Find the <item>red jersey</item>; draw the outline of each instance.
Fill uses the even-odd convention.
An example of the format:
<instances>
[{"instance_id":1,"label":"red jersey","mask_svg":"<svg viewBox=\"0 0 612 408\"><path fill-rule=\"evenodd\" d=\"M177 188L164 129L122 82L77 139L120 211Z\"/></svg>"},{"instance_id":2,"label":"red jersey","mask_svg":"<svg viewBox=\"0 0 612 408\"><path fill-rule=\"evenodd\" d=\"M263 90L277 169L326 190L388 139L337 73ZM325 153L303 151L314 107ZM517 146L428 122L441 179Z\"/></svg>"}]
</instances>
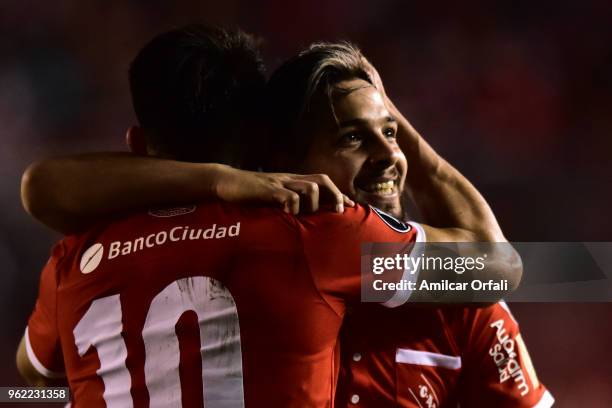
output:
<instances>
[{"instance_id":1,"label":"red jersey","mask_svg":"<svg viewBox=\"0 0 612 408\"><path fill-rule=\"evenodd\" d=\"M360 243L369 242L415 242L418 226L393 227L384 217L368 208L347 209L344 214L324 212L297 218L276 210L213 204L203 206L137 214L93 229L81 235L66 238L58 244L42 274L39 297L25 333L30 360L44 376L66 371L75 407L130 406L281 407L323 407L332 406L338 367L337 340L347 302L360 300Z\"/></svg>"},{"instance_id":2,"label":"red jersey","mask_svg":"<svg viewBox=\"0 0 612 408\"><path fill-rule=\"evenodd\" d=\"M411 314L408 318L401 308L376 311L370 309L358 311L347 318L342 335L342 368L336 401L338 407L391 407L414 408L465 407L531 407L546 408L552 406L554 399L538 379L516 322L505 303L501 302L482 309L462 307L434 308L411 306Z\"/></svg>"}]
</instances>

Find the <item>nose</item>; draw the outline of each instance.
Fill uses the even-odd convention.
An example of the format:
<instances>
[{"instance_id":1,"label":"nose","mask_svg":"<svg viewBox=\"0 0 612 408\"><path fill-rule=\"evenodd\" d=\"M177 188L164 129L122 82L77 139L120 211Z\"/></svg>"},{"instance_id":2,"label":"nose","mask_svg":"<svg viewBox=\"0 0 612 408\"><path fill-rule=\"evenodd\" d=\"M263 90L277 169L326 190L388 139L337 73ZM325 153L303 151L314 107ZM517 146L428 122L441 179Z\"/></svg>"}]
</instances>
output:
<instances>
[{"instance_id":1,"label":"nose","mask_svg":"<svg viewBox=\"0 0 612 408\"><path fill-rule=\"evenodd\" d=\"M395 143L391 142L383 135L378 134L370 139L370 142L368 147L369 161L371 165L379 169L384 169L395 165L401 155L399 148Z\"/></svg>"}]
</instances>

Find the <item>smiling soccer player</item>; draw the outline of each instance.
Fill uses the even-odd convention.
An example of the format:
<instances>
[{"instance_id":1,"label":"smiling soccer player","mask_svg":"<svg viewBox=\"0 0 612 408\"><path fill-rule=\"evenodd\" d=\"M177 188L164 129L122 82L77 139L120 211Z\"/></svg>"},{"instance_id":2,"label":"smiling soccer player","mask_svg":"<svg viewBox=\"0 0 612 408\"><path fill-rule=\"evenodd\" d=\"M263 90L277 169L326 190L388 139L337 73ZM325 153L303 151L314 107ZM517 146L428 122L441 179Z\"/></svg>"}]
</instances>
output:
<instances>
[{"instance_id":1,"label":"smiling soccer player","mask_svg":"<svg viewBox=\"0 0 612 408\"><path fill-rule=\"evenodd\" d=\"M324 168L343 191L360 200L371 199L389 211L397 214L401 209L399 198L406 178L405 158L396 139L397 125L403 119L390 111L381 92L374 86L361 62L361 55L349 46L341 45L316 45L285 64L272 81L269 90L293 91L298 104L291 104L291 98L276 98L276 113L288 113L272 126L292 125L275 134L273 146L280 157L277 163L289 157L290 170ZM269 361L276 361L288 345L295 348L298 339L316 338L323 341L327 357L333 356L333 333L337 330L338 318L343 316L343 298L338 296L350 286L353 291L355 279L345 280L332 278L341 271L346 271L345 257L338 257L345 245L367 239L385 241L396 239L412 241L418 238L418 224L407 225L396 221L403 228L399 232L388 224L389 220L377 211L359 207L327 222L328 214L304 216L297 221L298 228L309 232L303 238L309 243L308 260L315 265L328 265L314 282L327 295L323 296L330 308L315 301L310 314L300 307L301 321L290 313L292 321L300 321L301 325L274 329L273 320L261 316L274 316L284 310L295 310L288 307L289 302L301 298L285 288L302 287L292 284L269 286L266 282L283 283L263 273L259 273L260 282L258 292L281 297L274 304L284 306L270 315L241 314L240 321L245 323L243 352L245 360L245 396L259 395L262 400L272 398L272 388L277 387L278 403L267 406L290 406L293 400L297 407L309 405L306 401L329 402L333 392L333 375L316 376L320 387L305 387L295 372L289 376L285 370L270 377L254 376L252 367L275 368ZM49 184L41 181L48 177L57 181L51 190L55 198L45 202L47 206L57 205L57 191L61 191L60 210L35 212L39 214L61 214L65 220L65 202L94 203L90 206L77 207L77 213L90 217L108 213L108 205L116 212L118 206L124 208L194 199L193 194L201 189L203 165L111 155L103 157L68 159L41 163L27 175L24 189L26 197L41 197L48 193L37 190ZM458 200L470 214L457 220L448 214L446 228L424 227L431 238L446 240L454 240L466 237L484 239L503 238L489 208L475 189L450 166L441 166L442 172L427 173L433 164L444 164L416 135L410 141L417 145L407 147L416 173L431 180L416 183L417 188L432 189L431 197L447 194ZM287 249L281 244L290 244L293 240L278 234L275 243L268 247L254 240L240 249L249 255L265 248L271 253L248 260L260 272L274 270L269 262L275 261ZM108 195L102 200L92 200L92 196L100 199L100 189L93 193L86 176L92 169L104 171L110 184L104 190ZM335 55L348 56L349 66L331 64L321 71L321 82L309 82L318 65L314 64ZM259 348L265 345L255 340L264 326L271 332L288 341L284 346ZM447 198L437 201L431 212L454 214L457 201ZM358 227L366 227L371 223L379 225L393 236L360 234ZM309 121L307 116L301 116L304 100L310 96L318 108L312 110L318 119ZM320 326L313 318L321 307L336 314L327 315L327 324ZM241 291L231 284L240 314ZM278 386L285 383L283 377L294 385L279 394ZM227 192L227 184L221 183L209 191ZM300 152L292 151L300 140L307 146ZM209 210L210 214L224 220L223 211ZM441 174L446 182L450 176L456 183L446 184L437 179ZM292 274L285 269L281 275L282 279L292 279ZM516 274L510 263L507 273L516 281ZM257 353L247 345L249 337L256 345ZM334 126L334 118L345 125L342 129ZM271 231L265 230L260 237L274 236ZM296 129L310 130L307 138ZM171 181L163 174L166 170L172 174ZM352 166L344 177L342 171L347 166ZM70 204L68 214L73 214L75 206ZM349 254L350 264L354 264L354 254ZM240 280L241 276L237 270L233 278ZM29 207L34 208L40 204L30 202ZM224 167L223 172L237 172ZM294 110L290 112L283 112L283 107ZM245 231L245 223L241 222L241 231ZM298 68L306 66L306 74ZM289 82L281 81L283 74ZM254 175L244 172L246 178ZM168 184L176 189L167 190ZM104 206L102 213L95 211ZM255 288L250 284L242 287ZM324 336L318 331L324 329ZM299 335L306 332L312 335Z\"/></svg>"}]
</instances>

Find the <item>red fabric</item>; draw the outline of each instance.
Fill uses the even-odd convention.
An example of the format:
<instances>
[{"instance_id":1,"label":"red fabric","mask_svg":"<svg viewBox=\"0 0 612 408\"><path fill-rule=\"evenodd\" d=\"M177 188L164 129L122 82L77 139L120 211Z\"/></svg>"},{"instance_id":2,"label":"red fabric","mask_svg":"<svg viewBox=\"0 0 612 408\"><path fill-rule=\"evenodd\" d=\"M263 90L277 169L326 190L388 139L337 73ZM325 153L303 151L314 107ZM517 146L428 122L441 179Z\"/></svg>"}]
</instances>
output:
<instances>
[{"instance_id":1,"label":"red fabric","mask_svg":"<svg viewBox=\"0 0 612 408\"><path fill-rule=\"evenodd\" d=\"M39 295L36 302L34 310L28 322L28 338L36 359L47 370L57 374L64 373L65 370L61 352L57 322L56 304L57 268L64 255L64 245L62 241L53 247L50 258L41 273L39 288Z\"/></svg>"},{"instance_id":2,"label":"red fabric","mask_svg":"<svg viewBox=\"0 0 612 408\"><path fill-rule=\"evenodd\" d=\"M57 343L59 334L75 407L104 407L104 383L96 372L101 367L97 349L91 348L80 358L75 342L75 329L95 300L119 294L121 313L121 336L127 348L127 358L114 356L117 361L125 360L131 382L131 395L135 406L148 406L150 392L145 383L145 346L142 333L152 300L171 283L184 278L204 276L219 280L228 289L236 303L238 313L244 378L244 393L247 407L326 407L332 405L338 364L337 341L346 302L360 299L360 245L362 241L414 242L416 231L401 233L390 228L368 208L347 209L344 215L327 212L296 218L275 210L208 204L181 215L160 217L145 213L131 216L94 229L82 235L65 239L66 252L56 272L57 280L43 278L39 302L52 303L44 298L57 298L57 315L48 317L54 311L37 307L29 321L36 352L46 364L58 357ZM201 358L197 346L199 333L194 329L193 318L186 313L177 327L177 336L181 341L181 373L194 372L198 368L189 362ZM191 240L180 239L199 229L211 236L219 236L221 227L236 226L240 225L239 235L230 237L226 229L225 237ZM191 393L182 392L183 406L200 405L210 386L205 383ZM90 249L97 243L101 244L104 252L96 268L96 252ZM167 236L162 244L153 245L156 239L163 242L163 230ZM85 274L80 270L86 264L85 270L94 269Z\"/></svg>"},{"instance_id":3,"label":"red fabric","mask_svg":"<svg viewBox=\"0 0 612 408\"><path fill-rule=\"evenodd\" d=\"M463 307L429 308L423 305L412 305L390 310L373 311L365 309L359 310L348 317L342 335L342 358L343 364L336 401L337 407L354 407L350 399L359 396L359 407L403 407L407 408L430 407L478 406L505 407L534 407L546 393L546 388L537 380L523 343L519 346L516 339L520 337L519 326L502 303L479 309ZM397 349L422 351L461 359L461 368L455 368L442 365L434 366L423 364L396 362ZM499 368L492 356L500 351L500 340L507 348L516 352L513 356L516 365L498 357ZM511 367L513 375L502 374L507 367ZM355 361L355 353L359 353L360 361ZM409 308L413 311L409 314L404 312Z\"/></svg>"}]
</instances>

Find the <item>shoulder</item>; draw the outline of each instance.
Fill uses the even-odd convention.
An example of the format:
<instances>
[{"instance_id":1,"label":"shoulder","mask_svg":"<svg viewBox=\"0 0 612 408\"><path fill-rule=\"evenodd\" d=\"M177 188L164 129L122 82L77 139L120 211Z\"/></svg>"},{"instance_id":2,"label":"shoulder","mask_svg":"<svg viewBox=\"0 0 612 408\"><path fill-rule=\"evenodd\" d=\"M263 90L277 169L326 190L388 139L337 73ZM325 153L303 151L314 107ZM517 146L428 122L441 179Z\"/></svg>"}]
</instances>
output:
<instances>
[{"instance_id":1,"label":"shoulder","mask_svg":"<svg viewBox=\"0 0 612 408\"><path fill-rule=\"evenodd\" d=\"M346 208L343 214L330 211L320 211L316 213L297 217L298 226L303 234L316 241L325 242L336 242L343 247L358 245L362 243L402 243L425 242L425 235L419 224L404 222L374 207L358 205L352 208Z\"/></svg>"},{"instance_id":2,"label":"shoulder","mask_svg":"<svg viewBox=\"0 0 612 408\"><path fill-rule=\"evenodd\" d=\"M363 206L358 204L354 207L346 207L342 214L335 212L322 210L316 213L304 215L298 217L299 223L307 227L333 227L337 229L345 229L376 228L382 230L387 230L398 234L415 233L414 229L419 229L420 225L410 222L405 222L373 206Z\"/></svg>"},{"instance_id":3,"label":"shoulder","mask_svg":"<svg viewBox=\"0 0 612 408\"><path fill-rule=\"evenodd\" d=\"M408 223L401 220L391 215L376 207L372 206L367 206L370 211L370 215L378 217L386 225L393 230L399 233L405 233L410 232L413 227Z\"/></svg>"},{"instance_id":4,"label":"shoulder","mask_svg":"<svg viewBox=\"0 0 612 408\"><path fill-rule=\"evenodd\" d=\"M482 329L493 324L501 322L514 326L518 326L518 324L511 312L508 305L503 300L496 303L482 308L468 307L464 308L463 317L465 324Z\"/></svg>"}]
</instances>

